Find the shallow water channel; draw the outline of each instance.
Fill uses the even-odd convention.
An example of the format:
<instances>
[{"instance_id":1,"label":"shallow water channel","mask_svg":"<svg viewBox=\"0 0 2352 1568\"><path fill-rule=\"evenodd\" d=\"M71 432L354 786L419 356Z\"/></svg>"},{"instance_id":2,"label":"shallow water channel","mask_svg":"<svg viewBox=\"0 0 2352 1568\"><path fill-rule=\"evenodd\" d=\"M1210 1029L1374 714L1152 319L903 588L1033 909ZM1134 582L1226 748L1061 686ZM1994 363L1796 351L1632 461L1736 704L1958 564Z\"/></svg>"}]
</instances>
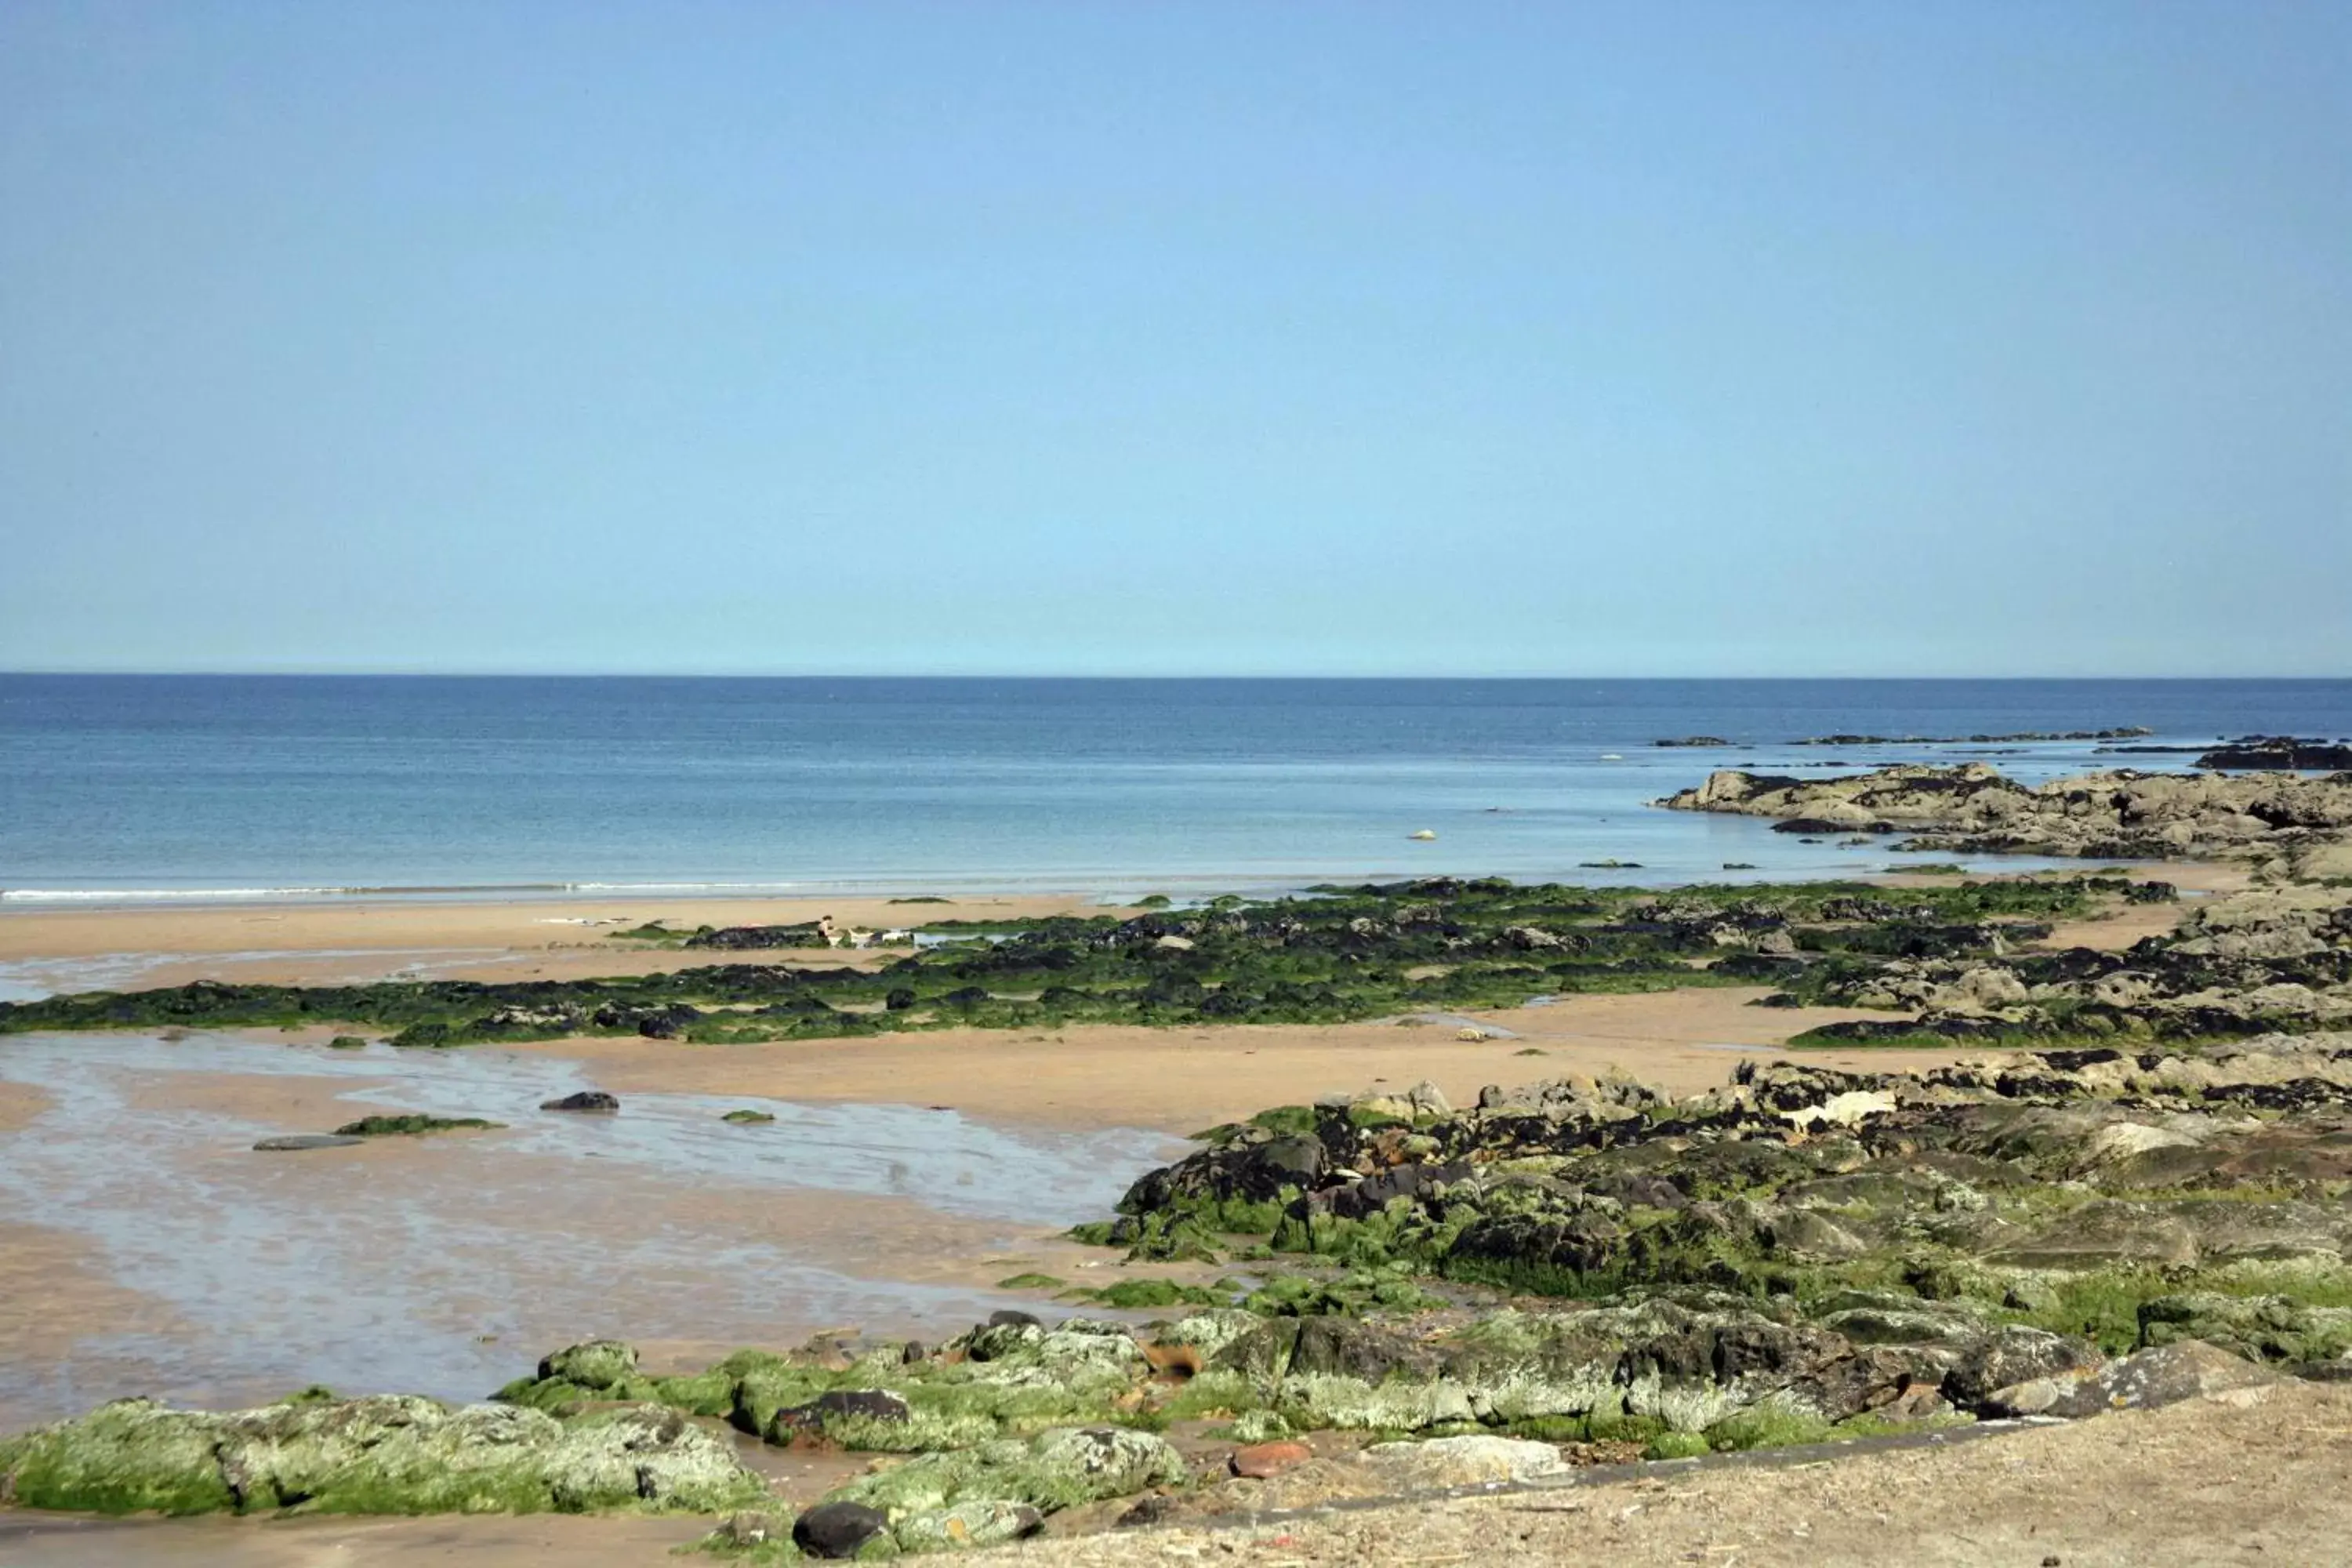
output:
<instances>
[{"instance_id":1,"label":"shallow water channel","mask_svg":"<svg viewBox=\"0 0 2352 1568\"><path fill-rule=\"evenodd\" d=\"M0 1346L0 1430L131 1393L208 1402L259 1398L310 1384L478 1398L568 1340L609 1333L697 1352L781 1342L836 1323L945 1333L1013 1300L989 1289L1001 1253L1108 1208L1133 1177L1179 1149L1161 1134L1128 1129L1079 1134L986 1126L950 1110L637 1093L609 1117L541 1112L541 1102L592 1085L577 1065L556 1057L496 1050L347 1050L224 1036L35 1035L0 1039L0 1078L40 1089L48 1106L0 1141L0 1217L68 1237L78 1261L57 1281L58 1310L93 1314L40 1336L57 1354ZM489 1118L507 1128L296 1152L254 1152L257 1137L330 1128L378 1109ZM775 1121L742 1127L719 1119L737 1107L767 1110Z\"/></svg>"}]
</instances>

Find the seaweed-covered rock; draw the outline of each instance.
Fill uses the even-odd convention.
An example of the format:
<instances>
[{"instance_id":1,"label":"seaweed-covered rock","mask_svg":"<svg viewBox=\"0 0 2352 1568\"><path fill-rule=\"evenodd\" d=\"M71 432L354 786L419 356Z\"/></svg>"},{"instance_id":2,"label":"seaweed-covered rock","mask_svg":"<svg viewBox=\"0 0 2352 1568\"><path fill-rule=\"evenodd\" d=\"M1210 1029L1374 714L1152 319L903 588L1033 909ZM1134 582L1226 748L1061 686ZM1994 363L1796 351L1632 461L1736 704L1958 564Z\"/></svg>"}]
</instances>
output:
<instances>
[{"instance_id":1,"label":"seaweed-covered rock","mask_svg":"<svg viewBox=\"0 0 2352 1568\"><path fill-rule=\"evenodd\" d=\"M2137 1311L2142 1345L2152 1349L2189 1340L2200 1341L2249 1360L2300 1363L2333 1361L2352 1353L2352 1308L2310 1306L2280 1295L2244 1297L2205 1291L2164 1295L2141 1302Z\"/></svg>"},{"instance_id":2,"label":"seaweed-covered rock","mask_svg":"<svg viewBox=\"0 0 2352 1568\"><path fill-rule=\"evenodd\" d=\"M1052 1486L1067 1488L1094 1498L1127 1495L1150 1486L1181 1482L1190 1475L1181 1455L1164 1440L1150 1434L1119 1427L1094 1426L1045 1433L1032 1444L1030 1461Z\"/></svg>"},{"instance_id":3,"label":"seaweed-covered rock","mask_svg":"<svg viewBox=\"0 0 2352 1568\"><path fill-rule=\"evenodd\" d=\"M215 1456L224 1430L219 1417L202 1413L176 1411L151 1399L134 1398L112 1402L79 1419L0 1441L0 1495L22 1507L76 1510L110 1514L148 1511L189 1515L236 1509L237 1497Z\"/></svg>"},{"instance_id":4,"label":"seaweed-covered rock","mask_svg":"<svg viewBox=\"0 0 2352 1568\"><path fill-rule=\"evenodd\" d=\"M905 1424L911 1418L912 1410L905 1397L886 1390L831 1390L803 1405L777 1410L763 1434L771 1442L784 1442L802 1433L827 1434L831 1428L855 1424L887 1423Z\"/></svg>"},{"instance_id":5,"label":"seaweed-covered rock","mask_svg":"<svg viewBox=\"0 0 2352 1568\"><path fill-rule=\"evenodd\" d=\"M1024 1442L999 1439L961 1449L921 1454L888 1470L861 1478L836 1490L830 1500L859 1503L883 1511L896 1525L973 1501L1024 1504L1045 1513L1184 1481L1191 1474L1181 1454L1163 1439L1147 1433L1108 1426L1055 1429Z\"/></svg>"},{"instance_id":6,"label":"seaweed-covered rock","mask_svg":"<svg viewBox=\"0 0 2352 1568\"><path fill-rule=\"evenodd\" d=\"M892 1534L899 1549L912 1552L990 1546L1024 1538L1044 1527L1044 1515L1029 1503L976 1497L940 1510L908 1516L895 1526Z\"/></svg>"},{"instance_id":7,"label":"seaweed-covered rock","mask_svg":"<svg viewBox=\"0 0 2352 1568\"><path fill-rule=\"evenodd\" d=\"M537 1374L542 1379L559 1379L589 1390L604 1391L616 1388L635 1378L640 1359L635 1347L624 1342L602 1340L581 1342L551 1353L540 1362Z\"/></svg>"},{"instance_id":8,"label":"seaweed-covered rock","mask_svg":"<svg viewBox=\"0 0 2352 1568\"><path fill-rule=\"evenodd\" d=\"M566 1423L543 1464L553 1506L561 1511L584 1511L635 1503L664 1510L714 1512L739 1506L765 1494L764 1484L743 1466L729 1445L674 1409L637 1406L592 1413Z\"/></svg>"},{"instance_id":9,"label":"seaweed-covered rock","mask_svg":"<svg viewBox=\"0 0 2352 1568\"><path fill-rule=\"evenodd\" d=\"M19 1505L100 1511L244 1511L297 1507L329 1512L580 1511L620 1508L710 1512L757 1503L767 1490L725 1444L674 1409L637 1406L606 1409L567 1421L517 1405L481 1405L450 1408L430 1399L389 1395L352 1400L305 1399L227 1414L174 1411L148 1401L120 1401L82 1417L0 1443L0 1476Z\"/></svg>"}]
</instances>

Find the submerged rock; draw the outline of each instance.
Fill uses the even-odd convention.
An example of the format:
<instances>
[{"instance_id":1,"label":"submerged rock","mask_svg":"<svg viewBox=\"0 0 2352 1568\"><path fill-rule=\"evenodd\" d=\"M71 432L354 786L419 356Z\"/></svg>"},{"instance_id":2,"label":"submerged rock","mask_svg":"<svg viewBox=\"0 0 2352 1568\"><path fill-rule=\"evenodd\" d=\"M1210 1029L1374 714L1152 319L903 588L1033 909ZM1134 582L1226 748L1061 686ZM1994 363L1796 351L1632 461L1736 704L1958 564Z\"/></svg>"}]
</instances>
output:
<instances>
[{"instance_id":1,"label":"submerged rock","mask_svg":"<svg viewBox=\"0 0 2352 1568\"><path fill-rule=\"evenodd\" d=\"M543 1110L584 1113L614 1113L620 1109L620 1101L616 1097L604 1091L584 1090L541 1102L539 1108Z\"/></svg>"}]
</instances>

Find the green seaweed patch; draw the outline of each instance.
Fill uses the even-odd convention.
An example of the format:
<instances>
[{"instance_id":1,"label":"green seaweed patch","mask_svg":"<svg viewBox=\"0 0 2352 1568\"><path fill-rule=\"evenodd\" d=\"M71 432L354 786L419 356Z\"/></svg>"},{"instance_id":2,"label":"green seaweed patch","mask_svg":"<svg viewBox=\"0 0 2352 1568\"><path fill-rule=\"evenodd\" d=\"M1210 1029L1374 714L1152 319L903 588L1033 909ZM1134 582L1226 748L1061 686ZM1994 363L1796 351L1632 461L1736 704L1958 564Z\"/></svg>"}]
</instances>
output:
<instances>
[{"instance_id":1,"label":"green seaweed patch","mask_svg":"<svg viewBox=\"0 0 2352 1568\"><path fill-rule=\"evenodd\" d=\"M301 1511L372 1514L630 1510L718 1512L749 1505L766 1496L766 1487L719 1438L670 1410L635 1406L594 1411L566 1421L529 1407L490 1405L452 1408L424 1397L386 1395L345 1401L310 1399L236 1412L179 1411L149 1400L126 1400L0 1444L0 1469L17 1505L107 1513Z\"/></svg>"},{"instance_id":2,"label":"green seaweed patch","mask_svg":"<svg viewBox=\"0 0 2352 1568\"><path fill-rule=\"evenodd\" d=\"M1105 1288L1089 1289L1076 1293L1076 1298L1114 1309L1149 1309L1184 1305L1220 1307L1233 1305L1235 1291L1232 1287L1215 1288L1181 1283L1162 1279L1121 1280Z\"/></svg>"},{"instance_id":3,"label":"green seaweed patch","mask_svg":"<svg viewBox=\"0 0 2352 1568\"><path fill-rule=\"evenodd\" d=\"M996 1289L1010 1290L1056 1290L1064 1288L1067 1282L1057 1277L1037 1271L1028 1271L1016 1274L997 1282Z\"/></svg>"},{"instance_id":4,"label":"green seaweed patch","mask_svg":"<svg viewBox=\"0 0 2352 1568\"><path fill-rule=\"evenodd\" d=\"M374 1114L338 1126L334 1131L336 1136L368 1137L418 1135L461 1130L499 1130L507 1124L480 1118L446 1118L420 1114Z\"/></svg>"}]
</instances>

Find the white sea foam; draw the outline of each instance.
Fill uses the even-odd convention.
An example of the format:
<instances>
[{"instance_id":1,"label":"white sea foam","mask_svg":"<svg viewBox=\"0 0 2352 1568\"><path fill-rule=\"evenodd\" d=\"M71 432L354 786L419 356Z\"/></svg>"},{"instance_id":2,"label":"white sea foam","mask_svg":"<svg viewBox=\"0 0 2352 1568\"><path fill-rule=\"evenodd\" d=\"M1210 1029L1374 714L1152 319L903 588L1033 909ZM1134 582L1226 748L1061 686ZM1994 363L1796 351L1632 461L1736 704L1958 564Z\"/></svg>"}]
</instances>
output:
<instances>
[{"instance_id":1,"label":"white sea foam","mask_svg":"<svg viewBox=\"0 0 2352 1568\"><path fill-rule=\"evenodd\" d=\"M677 881L673 882L575 882L562 885L564 891L606 893L704 892L737 893L792 889L804 884L789 881Z\"/></svg>"},{"instance_id":2,"label":"white sea foam","mask_svg":"<svg viewBox=\"0 0 2352 1568\"><path fill-rule=\"evenodd\" d=\"M326 887L142 889L0 889L0 903L75 902L87 901L130 902L198 900L257 900L350 895L369 889Z\"/></svg>"}]
</instances>

